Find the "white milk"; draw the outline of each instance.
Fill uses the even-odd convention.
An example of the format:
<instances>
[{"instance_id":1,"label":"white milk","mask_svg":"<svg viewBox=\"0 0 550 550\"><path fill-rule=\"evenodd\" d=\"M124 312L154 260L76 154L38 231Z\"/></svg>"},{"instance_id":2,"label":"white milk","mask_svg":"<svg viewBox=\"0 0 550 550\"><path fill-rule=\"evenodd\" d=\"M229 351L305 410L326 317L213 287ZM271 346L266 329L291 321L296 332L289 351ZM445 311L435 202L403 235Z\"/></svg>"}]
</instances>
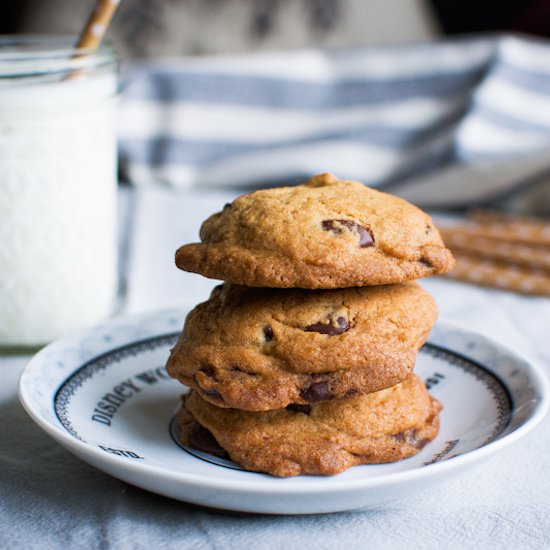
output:
<instances>
[{"instance_id":1,"label":"white milk","mask_svg":"<svg viewBox=\"0 0 550 550\"><path fill-rule=\"evenodd\" d=\"M9 73L9 64L2 61L0 51L0 345L9 346L43 344L72 331L97 322L112 312L117 285L116 246L116 152L115 129L116 79L114 67L72 79L53 77L33 77L1 78Z\"/></svg>"}]
</instances>

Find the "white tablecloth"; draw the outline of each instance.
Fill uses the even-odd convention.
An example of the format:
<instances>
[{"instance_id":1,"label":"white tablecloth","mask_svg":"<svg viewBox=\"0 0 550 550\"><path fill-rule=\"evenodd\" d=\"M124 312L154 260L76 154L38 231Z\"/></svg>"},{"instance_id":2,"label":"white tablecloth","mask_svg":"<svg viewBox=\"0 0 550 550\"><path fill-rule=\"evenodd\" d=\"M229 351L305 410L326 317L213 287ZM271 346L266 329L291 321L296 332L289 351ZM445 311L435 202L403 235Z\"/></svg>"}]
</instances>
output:
<instances>
[{"instance_id":1,"label":"white tablecloth","mask_svg":"<svg viewBox=\"0 0 550 550\"><path fill-rule=\"evenodd\" d=\"M0 549L65 548L107 549L144 548L240 549L250 547L261 549L336 548L416 549L433 548L541 549L550 547L550 418L524 439L473 470L434 489L380 509L318 516L283 517L249 516L212 511L151 494L110 477L75 458L44 434L26 415L16 397L17 377L28 360L28 356L0 356ZM196 193L149 189L123 193L122 207L126 241L123 266L127 285L126 312L136 312L162 307L188 307L206 298L214 283L195 275L182 273L173 266L173 253L177 246L196 239L201 220L232 198L231 192ZM422 283L435 296L441 311L441 317L482 333L540 361L544 366L550 365L550 299L524 297L443 280L427 280Z\"/></svg>"}]
</instances>

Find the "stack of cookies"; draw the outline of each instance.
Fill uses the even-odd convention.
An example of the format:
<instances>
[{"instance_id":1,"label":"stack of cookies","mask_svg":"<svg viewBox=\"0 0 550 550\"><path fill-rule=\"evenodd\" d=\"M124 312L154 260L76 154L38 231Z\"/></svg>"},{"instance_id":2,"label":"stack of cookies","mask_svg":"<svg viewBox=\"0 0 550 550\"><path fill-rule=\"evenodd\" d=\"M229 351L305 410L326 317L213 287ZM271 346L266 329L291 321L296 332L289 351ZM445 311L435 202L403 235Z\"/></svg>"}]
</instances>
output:
<instances>
[{"instance_id":1,"label":"stack of cookies","mask_svg":"<svg viewBox=\"0 0 550 550\"><path fill-rule=\"evenodd\" d=\"M209 300L197 306L189 315L167 365L169 374L191 388L178 415L179 436L185 445L230 459L247 469L284 477L302 474L336 474L354 465L391 462L414 455L438 434L440 403L429 395L423 382L412 373L418 350L426 340L438 314L434 301L413 279L449 271L455 263L429 216L404 200L324 173L303 185L261 190L240 197L204 222L200 230L201 243L185 245L176 252L176 264L182 269L225 281L213 291Z\"/></svg>"}]
</instances>

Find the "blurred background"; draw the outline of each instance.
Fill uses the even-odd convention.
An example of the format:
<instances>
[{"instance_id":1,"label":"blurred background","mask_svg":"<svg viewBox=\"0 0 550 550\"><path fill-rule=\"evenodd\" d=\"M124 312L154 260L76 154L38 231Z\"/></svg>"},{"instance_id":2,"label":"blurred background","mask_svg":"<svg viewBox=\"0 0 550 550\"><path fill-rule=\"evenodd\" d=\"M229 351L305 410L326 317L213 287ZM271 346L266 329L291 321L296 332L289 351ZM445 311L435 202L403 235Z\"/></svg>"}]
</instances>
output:
<instances>
[{"instance_id":1,"label":"blurred background","mask_svg":"<svg viewBox=\"0 0 550 550\"><path fill-rule=\"evenodd\" d=\"M180 243L193 239L202 218L244 190L303 182L316 173L331 172L344 179L354 179L405 198L429 211L463 215L471 211L462 225L445 229L445 237L460 261L452 277L524 293L550 295L550 227L537 221L496 216L479 208L546 218L550 215L550 43L550 0L254 0L122 0L106 35L115 45L122 63L121 94L117 120L119 182L128 183L128 219L137 218L136 233L143 228L144 247L133 255L143 259L143 269L134 266L131 271L150 274L130 287L129 310L171 303L170 293L154 294L155 281L168 275L149 266L163 265ZM6 4L0 23L0 33L43 33L77 35L95 6L95 0L20 0ZM173 290L183 301L197 282L192 277L183 286L181 274L174 274Z\"/></svg>"},{"instance_id":2,"label":"blurred background","mask_svg":"<svg viewBox=\"0 0 550 550\"><path fill-rule=\"evenodd\" d=\"M544 0L368 0L226 0L124 0L108 34L116 44L122 58L194 55L324 46L353 46L418 41L445 35L491 31L511 31L544 36L550 36L550 1ZM75 33L93 8L94 0L21 0L5 4L0 22L0 33Z\"/></svg>"}]
</instances>

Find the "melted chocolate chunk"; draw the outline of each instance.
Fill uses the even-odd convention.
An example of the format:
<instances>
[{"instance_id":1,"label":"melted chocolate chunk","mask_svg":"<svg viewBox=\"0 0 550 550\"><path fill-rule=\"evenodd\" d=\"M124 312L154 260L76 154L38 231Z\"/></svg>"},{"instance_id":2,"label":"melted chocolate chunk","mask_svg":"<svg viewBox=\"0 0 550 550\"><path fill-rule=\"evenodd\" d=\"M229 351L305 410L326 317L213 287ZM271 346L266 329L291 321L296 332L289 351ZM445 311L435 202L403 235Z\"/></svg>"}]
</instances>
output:
<instances>
[{"instance_id":1,"label":"melted chocolate chunk","mask_svg":"<svg viewBox=\"0 0 550 550\"><path fill-rule=\"evenodd\" d=\"M406 440L405 432L399 432L401 433L392 434L391 437L396 441L400 443L404 443Z\"/></svg>"},{"instance_id":2,"label":"melted chocolate chunk","mask_svg":"<svg viewBox=\"0 0 550 550\"><path fill-rule=\"evenodd\" d=\"M228 457L227 453L219 444L214 437L211 432L196 422L194 422L188 437L188 441L190 446L196 449L210 454L224 458Z\"/></svg>"},{"instance_id":3,"label":"melted chocolate chunk","mask_svg":"<svg viewBox=\"0 0 550 550\"><path fill-rule=\"evenodd\" d=\"M291 404L286 407L286 409L295 412L299 412L303 413L307 415L311 412L311 406L306 404Z\"/></svg>"},{"instance_id":4,"label":"melted chocolate chunk","mask_svg":"<svg viewBox=\"0 0 550 550\"><path fill-rule=\"evenodd\" d=\"M215 372L213 367L208 365L201 368L200 371L201 372L210 377L214 377Z\"/></svg>"},{"instance_id":5,"label":"melted chocolate chunk","mask_svg":"<svg viewBox=\"0 0 550 550\"><path fill-rule=\"evenodd\" d=\"M270 325L266 325L265 327L264 325L263 331L264 337L266 342L269 342L273 340L273 337L274 335L272 327Z\"/></svg>"},{"instance_id":6,"label":"melted chocolate chunk","mask_svg":"<svg viewBox=\"0 0 550 550\"><path fill-rule=\"evenodd\" d=\"M318 322L307 326L303 329L306 332L315 332L331 336L338 335L349 330L350 326L348 320L341 316L336 319L336 326L332 324L332 319L330 316L327 323Z\"/></svg>"},{"instance_id":7,"label":"melted chocolate chunk","mask_svg":"<svg viewBox=\"0 0 550 550\"><path fill-rule=\"evenodd\" d=\"M342 234L344 230L344 226L349 231L358 233L359 237L359 244L361 248L366 248L374 245L374 237L370 228L365 227L351 220L339 219L337 220L324 220L321 222L321 226L324 231L330 231L337 235Z\"/></svg>"},{"instance_id":8,"label":"melted chocolate chunk","mask_svg":"<svg viewBox=\"0 0 550 550\"><path fill-rule=\"evenodd\" d=\"M336 234L341 234L344 230L336 224L337 220L323 220L321 223L322 229L325 231L330 231Z\"/></svg>"},{"instance_id":9,"label":"melted chocolate chunk","mask_svg":"<svg viewBox=\"0 0 550 550\"><path fill-rule=\"evenodd\" d=\"M331 398L332 396L329 389L329 385L327 381L322 381L318 382L315 382L308 387L301 390L300 395L303 399L309 402L316 402L326 400Z\"/></svg>"},{"instance_id":10,"label":"melted chocolate chunk","mask_svg":"<svg viewBox=\"0 0 550 550\"><path fill-rule=\"evenodd\" d=\"M414 447L420 450L427 444L431 441L425 438L418 439L418 431L416 428L412 428L399 433L391 435L393 439L400 443L405 443Z\"/></svg>"},{"instance_id":11,"label":"melted chocolate chunk","mask_svg":"<svg viewBox=\"0 0 550 550\"><path fill-rule=\"evenodd\" d=\"M420 263L425 266L429 268L433 268L433 265L427 260L423 258L421 260L420 258Z\"/></svg>"},{"instance_id":12,"label":"melted chocolate chunk","mask_svg":"<svg viewBox=\"0 0 550 550\"><path fill-rule=\"evenodd\" d=\"M214 389L204 388L201 385L195 374L194 379L198 386L200 391L203 395L215 398L222 398L220 392ZM208 365L202 368L198 371L203 373L207 376L211 378L215 378L215 373L214 368Z\"/></svg>"},{"instance_id":13,"label":"melted chocolate chunk","mask_svg":"<svg viewBox=\"0 0 550 550\"><path fill-rule=\"evenodd\" d=\"M204 395L215 398L220 399L221 399L222 396L221 396L220 392L214 389L205 389L201 387L200 392Z\"/></svg>"},{"instance_id":14,"label":"melted chocolate chunk","mask_svg":"<svg viewBox=\"0 0 550 550\"><path fill-rule=\"evenodd\" d=\"M415 447L420 450L426 446L430 441L429 439L423 438L424 439L417 440L414 444Z\"/></svg>"}]
</instances>

